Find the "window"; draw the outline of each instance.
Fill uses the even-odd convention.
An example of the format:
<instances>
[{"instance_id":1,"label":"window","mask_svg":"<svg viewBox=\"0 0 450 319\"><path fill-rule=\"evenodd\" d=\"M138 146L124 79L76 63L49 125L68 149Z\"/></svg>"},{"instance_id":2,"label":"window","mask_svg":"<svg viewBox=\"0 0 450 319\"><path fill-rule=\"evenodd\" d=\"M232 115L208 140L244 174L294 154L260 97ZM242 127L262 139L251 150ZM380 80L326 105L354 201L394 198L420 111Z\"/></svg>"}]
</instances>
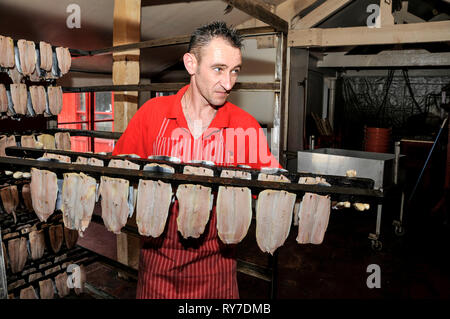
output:
<instances>
[{"instance_id":1,"label":"window","mask_svg":"<svg viewBox=\"0 0 450 319\"><path fill-rule=\"evenodd\" d=\"M63 110L58 116L58 128L63 128L83 130L110 131L114 131L113 123L114 105L114 98L112 92L92 92L88 93L63 93ZM114 147L114 140L77 136L71 136L72 150L82 152L111 152Z\"/></svg>"}]
</instances>

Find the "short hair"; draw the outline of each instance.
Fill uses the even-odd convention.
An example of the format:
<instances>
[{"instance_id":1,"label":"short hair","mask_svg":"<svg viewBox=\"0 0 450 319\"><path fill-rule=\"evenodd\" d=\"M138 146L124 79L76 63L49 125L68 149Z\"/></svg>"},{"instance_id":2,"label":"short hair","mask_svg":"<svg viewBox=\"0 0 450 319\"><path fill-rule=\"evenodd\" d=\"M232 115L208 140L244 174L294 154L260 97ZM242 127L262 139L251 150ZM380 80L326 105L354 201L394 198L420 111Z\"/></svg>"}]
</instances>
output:
<instances>
[{"instance_id":1,"label":"short hair","mask_svg":"<svg viewBox=\"0 0 450 319\"><path fill-rule=\"evenodd\" d=\"M233 47L241 49L242 47L242 38L236 29L227 26L225 22L221 21L214 21L214 22L204 25L196 29L192 35L189 42L188 52L193 53L200 62L200 52L201 48L208 45L213 38L220 37L229 42Z\"/></svg>"}]
</instances>

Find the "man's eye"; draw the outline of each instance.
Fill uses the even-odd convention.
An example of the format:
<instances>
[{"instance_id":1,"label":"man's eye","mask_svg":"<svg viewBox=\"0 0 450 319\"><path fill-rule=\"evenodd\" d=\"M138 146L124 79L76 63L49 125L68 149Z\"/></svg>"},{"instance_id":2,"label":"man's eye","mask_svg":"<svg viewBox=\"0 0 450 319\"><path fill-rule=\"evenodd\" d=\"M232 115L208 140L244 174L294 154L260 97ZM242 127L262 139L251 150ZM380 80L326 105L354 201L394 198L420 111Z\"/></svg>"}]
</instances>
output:
<instances>
[{"instance_id":1,"label":"man's eye","mask_svg":"<svg viewBox=\"0 0 450 319\"><path fill-rule=\"evenodd\" d=\"M232 71L233 73L238 74L240 71L241 70L237 69Z\"/></svg>"},{"instance_id":2,"label":"man's eye","mask_svg":"<svg viewBox=\"0 0 450 319\"><path fill-rule=\"evenodd\" d=\"M219 72L222 70L220 67L217 67L213 68L214 71Z\"/></svg>"}]
</instances>

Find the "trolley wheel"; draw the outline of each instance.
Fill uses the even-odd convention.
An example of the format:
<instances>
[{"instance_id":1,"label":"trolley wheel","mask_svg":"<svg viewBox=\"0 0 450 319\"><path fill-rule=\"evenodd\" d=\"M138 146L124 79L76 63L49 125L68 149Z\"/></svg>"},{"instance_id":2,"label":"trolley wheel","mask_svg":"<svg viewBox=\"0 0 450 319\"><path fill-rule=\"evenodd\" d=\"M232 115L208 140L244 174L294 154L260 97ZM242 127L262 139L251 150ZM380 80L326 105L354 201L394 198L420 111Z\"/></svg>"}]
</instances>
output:
<instances>
[{"instance_id":1,"label":"trolley wheel","mask_svg":"<svg viewBox=\"0 0 450 319\"><path fill-rule=\"evenodd\" d=\"M405 233L405 228L403 226L399 225L395 225L394 231L395 235L399 236L400 237L404 235Z\"/></svg>"},{"instance_id":2,"label":"trolley wheel","mask_svg":"<svg viewBox=\"0 0 450 319\"><path fill-rule=\"evenodd\" d=\"M372 240L371 243L371 248L375 251L381 251L382 247L382 242L378 240Z\"/></svg>"}]
</instances>

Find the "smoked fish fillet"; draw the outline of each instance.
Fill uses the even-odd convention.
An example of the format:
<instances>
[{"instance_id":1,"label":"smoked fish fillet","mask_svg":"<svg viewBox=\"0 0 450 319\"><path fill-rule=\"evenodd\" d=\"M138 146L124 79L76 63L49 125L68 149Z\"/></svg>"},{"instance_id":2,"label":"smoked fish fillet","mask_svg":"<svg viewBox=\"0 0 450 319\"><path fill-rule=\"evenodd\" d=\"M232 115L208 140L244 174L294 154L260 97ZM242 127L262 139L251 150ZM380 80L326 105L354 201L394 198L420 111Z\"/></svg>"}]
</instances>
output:
<instances>
[{"instance_id":1,"label":"smoked fish fillet","mask_svg":"<svg viewBox=\"0 0 450 319\"><path fill-rule=\"evenodd\" d=\"M309 243L316 244L322 244L326 230L328 225L331 205L331 201L329 196L323 196L311 193L305 193L305 194L301 203L301 207L299 213L299 224L297 240L298 244L305 244Z\"/></svg>"},{"instance_id":2,"label":"smoked fish fillet","mask_svg":"<svg viewBox=\"0 0 450 319\"><path fill-rule=\"evenodd\" d=\"M27 239L24 237L18 237L8 241L8 252L10 265L12 273L18 273L22 271L24 267L27 260L28 255L27 248Z\"/></svg>"},{"instance_id":3,"label":"smoked fish fillet","mask_svg":"<svg viewBox=\"0 0 450 319\"><path fill-rule=\"evenodd\" d=\"M102 176L99 189L99 193L101 197L102 218L106 228L110 231L120 235L120 230L125 226L129 213L128 199L129 191L129 181L124 179L113 178Z\"/></svg>"},{"instance_id":4,"label":"smoked fish fillet","mask_svg":"<svg viewBox=\"0 0 450 319\"><path fill-rule=\"evenodd\" d=\"M82 238L84 232L89 225L94 210L96 195L96 179L82 173L79 174L75 173L65 173L62 188L62 204L61 209L63 216L63 221L66 228L73 230L77 230Z\"/></svg>"},{"instance_id":5,"label":"smoked fish fillet","mask_svg":"<svg viewBox=\"0 0 450 319\"><path fill-rule=\"evenodd\" d=\"M59 133L55 133L56 150L57 149L70 151L71 149L71 144L70 133L66 132L57 132Z\"/></svg>"},{"instance_id":6,"label":"smoked fish fillet","mask_svg":"<svg viewBox=\"0 0 450 319\"><path fill-rule=\"evenodd\" d=\"M33 209L40 220L41 221L47 221L48 217L53 214L56 205L56 201L58 193L57 177L55 173L45 170L40 170L32 167L31 172L31 181L30 186Z\"/></svg>"},{"instance_id":7,"label":"smoked fish fillet","mask_svg":"<svg viewBox=\"0 0 450 319\"><path fill-rule=\"evenodd\" d=\"M172 198L172 188L170 183L165 183L161 181L143 180L139 180L136 211L137 210L136 220L139 233L144 236L159 237L163 232L165 227Z\"/></svg>"},{"instance_id":8,"label":"smoked fish fillet","mask_svg":"<svg viewBox=\"0 0 450 319\"><path fill-rule=\"evenodd\" d=\"M216 205L218 235L222 242L226 244L237 244L246 236L252 219L252 200L250 188L240 187L219 186ZM225 178L232 178L251 179L251 174L245 171L233 170L222 170L220 177Z\"/></svg>"}]
</instances>

